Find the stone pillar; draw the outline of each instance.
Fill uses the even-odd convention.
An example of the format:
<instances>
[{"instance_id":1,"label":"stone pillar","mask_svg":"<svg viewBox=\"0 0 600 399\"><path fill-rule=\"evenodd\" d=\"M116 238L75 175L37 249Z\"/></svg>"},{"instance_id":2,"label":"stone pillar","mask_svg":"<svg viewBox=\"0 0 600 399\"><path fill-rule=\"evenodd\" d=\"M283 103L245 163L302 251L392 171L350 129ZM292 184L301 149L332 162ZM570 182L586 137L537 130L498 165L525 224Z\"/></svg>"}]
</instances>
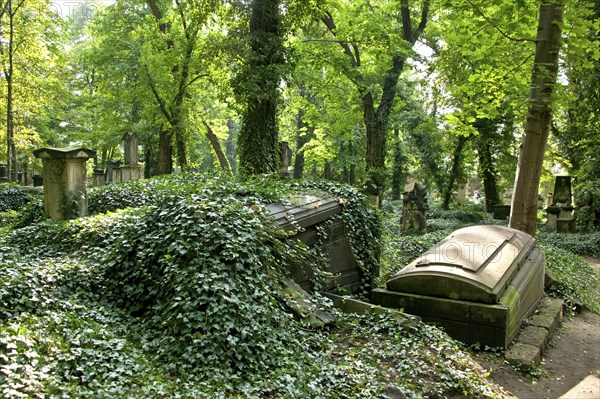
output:
<instances>
[{"instance_id":1,"label":"stone pillar","mask_svg":"<svg viewBox=\"0 0 600 399\"><path fill-rule=\"evenodd\" d=\"M63 220L76 218L87 214L86 175L86 160L97 157L95 151L83 148L43 148L33 151L34 155L43 160L44 214L54 220Z\"/></svg>"},{"instance_id":2,"label":"stone pillar","mask_svg":"<svg viewBox=\"0 0 600 399\"><path fill-rule=\"evenodd\" d=\"M119 170L120 166L120 161L118 161L108 160L106 164L106 179L105 181L108 185L108 183L112 183L120 181L119 178L117 171Z\"/></svg>"},{"instance_id":3,"label":"stone pillar","mask_svg":"<svg viewBox=\"0 0 600 399\"><path fill-rule=\"evenodd\" d=\"M120 177L118 181L123 181L138 180L142 178L142 170L139 165L138 144L138 137L133 133L127 133L124 137L124 156L125 160L124 165L119 168L120 173Z\"/></svg>"},{"instance_id":4,"label":"stone pillar","mask_svg":"<svg viewBox=\"0 0 600 399\"><path fill-rule=\"evenodd\" d=\"M9 181L7 173L7 165L5 164L0 164L0 183L4 183Z\"/></svg>"},{"instance_id":5,"label":"stone pillar","mask_svg":"<svg viewBox=\"0 0 600 399\"><path fill-rule=\"evenodd\" d=\"M456 202L459 204L464 204L466 201L466 182L460 182L458 185L458 189L456 197Z\"/></svg>"},{"instance_id":6,"label":"stone pillar","mask_svg":"<svg viewBox=\"0 0 600 399\"><path fill-rule=\"evenodd\" d=\"M548 197L551 198L551 205L546 207L547 217L546 226L548 230L562 232L573 232L575 229L575 222L574 207L572 203L571 178L570 176L556 176L554 191L554 193Z\"/></svg>"},{"instance_id":7,"label":"stone pillar","mask_svg":"<svg viewBox=\"0 0 600 399\"><path fill-rule=\"evenodd\" d=\"M286 178L290 178L289 166L291 165L292 157L292 152L289 146L288 142L284 141L279 142L280 148L280 156L279 173L280 177Z\"/></svg>"},{"instance_id":8,"label":"stone pillar","mask_svg":"<svg viewBox=\"0 0 600 399\"><path fill-rule=\"evenodd\" d=\"M427 196L426 185L419 183L415 183L412 191L403 193L403 211L401 221L401 228L404 230L409 230L424 231L426 227L427 210L429 209L427 202Z\"/></svg>"},{"instance_id":9,"label":"stone pillar","mask_svg":"<svg viewBox=\"0 0 600 399\"><path fill-rule=\"evenodd\" d=\"M97 187L105 185L105 181L106 177L103 169L99 169L95 168L94 170L93 177L93 184L96 188Z\"/></svg>"},{"instance_id":10,"label":"stone pillar","mask_svg":"<svg viewBox=\"0 0 600 399\"><path fill-rule=\"evenodd\" d=\"M373 180L369 179L364 184L362 192L366 195L369 200L374 206L379 207L381 203L380 200L381 192L381 188L376 185Z\"/></svg>"}]
</instances>

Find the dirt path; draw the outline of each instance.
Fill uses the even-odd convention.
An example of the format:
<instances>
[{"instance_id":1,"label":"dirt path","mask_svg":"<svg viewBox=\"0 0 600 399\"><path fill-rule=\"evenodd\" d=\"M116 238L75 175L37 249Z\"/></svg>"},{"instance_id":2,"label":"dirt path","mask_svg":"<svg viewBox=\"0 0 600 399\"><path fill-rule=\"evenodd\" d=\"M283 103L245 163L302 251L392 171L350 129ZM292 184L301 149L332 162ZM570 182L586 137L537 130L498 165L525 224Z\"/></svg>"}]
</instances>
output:
<instances>
[{"instance_id":1,"label":"dirt path","mask_svg":"<svg viewBox=\"0 0 600 399\"><path fill-rule=\"evenodd\" d=\"M565 319L553 337L545 353L543 362L540 366L538 380L532 381L492 354L479 353L475 355L483 367L492 371L491 377L495 382L508 390L519 399L536 399L540 398L555 399L568 393L567 398L588 399L600 399L600 315L585 310L569 319ZM588 263L600 274L600 263L591 258L587 258ZM575 392L568 392L577 386L579 390ZM580 384L584 379L586 383Z\"/></svg>"}]
</instances>

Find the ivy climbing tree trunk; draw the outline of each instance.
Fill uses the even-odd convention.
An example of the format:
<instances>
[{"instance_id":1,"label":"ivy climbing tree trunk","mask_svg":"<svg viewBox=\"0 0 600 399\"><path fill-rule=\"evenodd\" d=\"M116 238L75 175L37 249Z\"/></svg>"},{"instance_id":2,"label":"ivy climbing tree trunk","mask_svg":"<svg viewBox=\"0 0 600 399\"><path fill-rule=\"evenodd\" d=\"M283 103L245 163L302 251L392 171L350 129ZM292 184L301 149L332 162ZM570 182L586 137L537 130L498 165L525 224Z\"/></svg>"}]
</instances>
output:
<instances>
[{"instance_id":1,"label":"ivy climbing tree trunk","mask_svg":"<svg viewBox=\"0 0 600 399\"><path fill-rule=\"evenodd\" d=\"M159 137L159 144L158 159L157 164L156 171L158 175L171 173L173 169L172 150L172 132L168 130L161 129Z\"/></svg>"},{"instance_id":2,"label":"ivy climbing tree trunk","mask_svg":"<svg viewBox=\"0 0 600 399\"><path fill-rule=\"evenodd\" d=\"M275 173L278 169L279 158L278 139L277 112L279 97L279 89L284 61L282 39L283 33L281 25L280 8L281 0L252 0L250 26L250 55L242 72L236 78L237 92L245 106L241 127L238 138L239 162L240 172L248 174Z\"/></svg>"},{"instance_id":3,"label":"ivy climbing tree trunk","mask_svg":"<svg viewBox=\"0 0 600 399\"><path fill-rule=\"evenodd\" d=\"M551 119L551 97L556 83L561 35L561 27L565 4L565 0L543 0L540 6L535 55L531 83L528 113L525 124L523 141L521 145L513 194L509 226L533 235L536 231L538 191Z\"/></svg>"}]
</instances>

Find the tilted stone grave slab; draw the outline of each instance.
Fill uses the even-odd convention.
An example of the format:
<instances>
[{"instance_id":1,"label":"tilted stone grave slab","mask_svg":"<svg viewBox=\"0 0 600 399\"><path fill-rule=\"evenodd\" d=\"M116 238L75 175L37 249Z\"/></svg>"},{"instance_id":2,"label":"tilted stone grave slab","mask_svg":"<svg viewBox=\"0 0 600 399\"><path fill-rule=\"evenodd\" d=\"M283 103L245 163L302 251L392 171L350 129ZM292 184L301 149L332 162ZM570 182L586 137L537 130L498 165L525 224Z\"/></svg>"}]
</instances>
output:
<instances>
[{"instance_id":1,"label":"tilted stone grave slab","mask_svg":"<svg viewBox=\"0 0 600 399\"><path fill-rule=\"evenodd\" d=\"M386 289L373 290L372 300L379 305L403 309L407 313L421 316L424 321L439 324L453 337L467 343L478 343L490 346L508 346L517 333L523 320L535 310L543 295L545 260L533 237L523 232L506 227L485 225L463 228L454 232L388 280Z\"/></svg>"},{"instance_id":2,"label":"tilted stone grave slab","mask_svg":"<svg viewBox=\"0 0 600 399\"><path fill-rule=\"evenodd\" d=\"M327 264L326 271L332 274L325 289L336 292L355 293L360 290L361 285L365 283L362 272L351 249L346 233L346 228L342 219L334 217L342 211L342 205L339 198L319 192L314 192L309 194L297 195L292 198L286 203L279 203L268 205L268 209L278 226L291 235L293 239L299 240L310 246L320 245L327 258ZM293 279L305 290L311 292L313 289L312 280L315 276L310 266L299 262L291 266L290 272ZM327 228L327 237L323 242L319 242L318 227Z\"/></svg>"}]
</instances>

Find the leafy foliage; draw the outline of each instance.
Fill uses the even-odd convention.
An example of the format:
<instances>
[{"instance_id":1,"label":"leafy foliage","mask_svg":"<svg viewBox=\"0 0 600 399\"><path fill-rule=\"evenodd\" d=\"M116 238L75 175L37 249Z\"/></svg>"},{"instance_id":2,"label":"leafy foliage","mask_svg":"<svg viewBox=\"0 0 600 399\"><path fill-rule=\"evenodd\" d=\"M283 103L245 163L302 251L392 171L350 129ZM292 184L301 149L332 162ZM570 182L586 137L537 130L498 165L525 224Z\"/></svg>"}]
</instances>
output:
<instances>
[{"instance_id":1,"label":"leafy foliage","mask_svg":"<svg viewBox=\"0 0 600 399\"><path fill-rule=\"evenodd\" d=\"M552 245L569 251L575 254L585 256L591 256L597 259L600 258L600 232L597 232L585 234L566 234L551 232L547 232L543 230L538 235L538 239L540 242L547 243Z\"/></svg>"},{"instance_id":2,"label":"leafy foliage","mask_svg":"<svg viewBox=\"0 0 600 399\"><path fill-rule=\"evenodd\" d=\"M577 223L578 227L584 231L600 231L600 179L590 180L576 186L575 195L576 193L576 201L577 208L576 213Z\"/></svg>"},{"instance_id":3,"label":"leafy foliage","mask_svg":"<svg viewBox=\"0 0 600 399\"><path fill-rule=\"evenodd\" d=\"M596 313L600 313L600 279L593 269L582 259L571 252L553 245L544 243L540 245L546 257L546 271L553 281L550 290L565 300L570 307L574 307L577 304L582 304Z\"/></svg>"},{"instance_id":4,"label":"leafy foliage","mask_svg":"<svg viewBox=\"0 0 600 399\"><path fill-rule=\"evenodd\" d=\"M216 398L303 397L353 398L382 397L387 389L399 390L407 395L441 397L451 394L491 397L502 394L448 337L431 327L422 326L416 331L405 330L393 320L337 315L340 325L331 331L307 331L289 313L277 296L285 265L299 257L311 262L307 249L291 240L273 240L274 226L265 213L265 204L283 196L293 202L293 193L302 190L325 190L343 199L351 244L366 268L375 267L377 222L376 213L354 189L329 183L279 182L263 178L243 181L183 175L98 190L98 199L112 195L110 207L140 205L66 222L45 221L13 231L6 239L11 248L0 248L0 384L3 397L90 397L105 398L212 397ZM144 199L145 191L153 195Z\"/></svg>"},{"instance_id":5,"label":"leafy foliage","mask_svg":"<svg viewBox=\"0 0 600 399\"><path fill-rule=\"evenodd\" d=\"M4 212L12 210L18 210L24 206L31 201L32 196L26 187L19 186L15 183L7 183L3 184L0 184L0 212Z\"/></svg>"}]
</instances>

